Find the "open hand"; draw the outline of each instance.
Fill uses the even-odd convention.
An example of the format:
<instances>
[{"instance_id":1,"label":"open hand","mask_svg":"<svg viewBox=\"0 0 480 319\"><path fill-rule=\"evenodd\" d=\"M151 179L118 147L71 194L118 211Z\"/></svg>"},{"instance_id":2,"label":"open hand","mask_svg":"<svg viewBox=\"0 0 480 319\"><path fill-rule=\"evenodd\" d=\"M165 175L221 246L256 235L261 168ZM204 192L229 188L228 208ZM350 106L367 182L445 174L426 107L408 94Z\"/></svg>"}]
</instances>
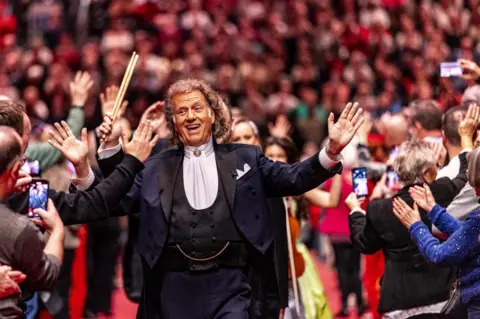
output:
<instances>
[{"instance_id":1,"label":"open hand","mask_svg":"<svg viewBox=\"0 0 480 319\"><path fill-rule=\"evenodd\" d=\"M105 93L101 93L100 96L101 108L102 112L102 116L106 116L108 114L112 115L113 109L117 95L118 95L119 88L116 86L111 86L106 88ZM126 110L128 103L128 101L123 101L122 105L121 105L118 117L123 117L124 114Z\"/></svg>"},{"instance_id":2,"label":"open hand","mask_svg":"<svg viewBox=\"0 0 480 319\"><path fill-rule=\"evenodd\" d=\"M418 204L414 203L414 207L413 209L409 206L400 198L393 198L393 211L395 215L400 221L403 225L409 228L416 222L421 221L421 220L417 205Z\"/></svg>"},{"instance_id":3,"label":"open hand","mask_svg":"<svg viewBox=\"0 0 480 319\"><path fill-rule=\"evenodd\" d=\"M57 123L54 124L56 130L48 131L51 137L48 141L51 145L61 152L68 161L69 161L75 166L79 165L82 161L86 161L88 156L88 139L87 132L86 128L83 128L81 134L81 139L79 140L75 137L66 122L62 120L61 125Z\"/></svg>"},{"instance_id":4,"label":"open hand","mask_svg":"<svg viewBox=\"0 0 480 319\"><path fill-rule=\"evenodd\" d=\"M80 107L84 106L88 98L89 91L93 85L93 80L88 72L77 72L77 73L74 79L70 84L70 92L73 105Z\"/></svg>"},{"instance_id":5,"label":"open hand","mask_svg":"<svg viewBox=\"0 0 480 319\"><path fill-rule=\"evenodd\" d=\"M328 119L328 132L329 140L326 149L326 153L332 160L349 144L356 132L364 122L364 118L362 114L362 108L358 109L358 103L352 104L351 102L346 105L338 121L334 124L334 116L331 112Z\"/></svg>"},{"instance_id":6,"label":"open hand","mask_svg":"<svg viewBox=\"0 0 480 319\"><path fill-rule=\"evenodd\" d=\"M410 187L409 190L410 195L412 198L418 205L420 207L428 213L432 210L435 205L435 200L428 185L424 183L423 187L418 186Z\"/></svg>"},{"instance_id":7,"label":"open hand","mask_svg":"<svg viewBox=\"0 0 480 319\"><path fill-rule=\"evenodd\" d=\"M468 108L468 110L465 117L459 124L458 128L458 132L461 137L465 137L470 139L470 141L473 137L476 131L477 127L480 117L480 107L479 105L475 103L471 103Z\"/></svg>"},{"instance_id":8,"label":"open hand","mask_svg":"<svg viewBox=\"0 0 480 319\"><path fill-rule=\"evenodd\" d=\"M478 65L474 62L469 60L463 59L458 59L457 61L460 65L460 66L463 70L462 78L469 80L476 80L480 75L480 69Z\"/></svg>"},{"instance_id":9,"label":"open hand","mask_svg":"<svg viewBox=\"0 0 480 319\"><path fill-rule=\"evenodd\" d=\"M273 136L281 138L285 138L289 136L289 132L291 128L291 125L286 115L282 114L279 114L275 120L275 124L271 123L268 123L268 129L271 136Z\"/></svg>"},{"instance_id":10,"label":"open hand","mask_svg":"<svg viewBox=\"0 0 480 319\"><path fill-rule=\"evenodd\" d=\"M141 123L135 132L131 141L128 141L127 132L122 131L122 135L123 147L124 153L129 154L135 157L140 161L143 162L148 158L153 148L158 141L159 137L155 135L152 140L152 136L153 130L150 121L146 121L148 122Z\"/></svg>"},{"instance_id":11,"label":"open hand","mask_svg":"<svg viewBox=\"0 0 480 319\"><path fill-rule=\"evenodd\" d=\"M154 131L157 135L159 132L165 122L164 106L164 102L162 101L157 101L148 107L142 115L140 122L143 122L150 121L152 127L153 133Z\"/></svg>"}]
</instances>

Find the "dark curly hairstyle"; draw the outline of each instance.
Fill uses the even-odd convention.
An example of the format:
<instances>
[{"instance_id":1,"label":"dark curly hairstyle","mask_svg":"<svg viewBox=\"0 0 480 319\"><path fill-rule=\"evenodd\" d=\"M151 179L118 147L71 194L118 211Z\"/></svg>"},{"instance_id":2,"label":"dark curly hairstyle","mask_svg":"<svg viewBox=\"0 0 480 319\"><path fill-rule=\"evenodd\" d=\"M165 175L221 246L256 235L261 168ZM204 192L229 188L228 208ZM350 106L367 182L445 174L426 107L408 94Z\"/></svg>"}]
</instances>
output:
<instances>
[{"instance_id":1,"label":"dark curly hairstyle","mask_svg":"<svg viewBox=\"0 0 480 319\"><path fill-rule=\"evenodd\" d=\"M229 107L217 92L212 89L207 83L197 79L188 79L184 80L180 80L171 85L168 90L165 102L165 112L167 125L167 129L171 132L170 141L173 145L180 146L184 145L179 138L178 133L175 128L173 113L173 97L179 94L189 93L196 90L200 91L205 98L209 106L215 114L215 121L212 128L212 133L213 137L217 143L223 142L227 137L231 129L231 117L229 117Z\"/></svg>"},{"instance_id":2,"label":"dark curly hairstyle","mask_svg":"<svg viewBox=\"0 0 480 319\"><path fill-rule=\"evenodd\" d=\"M271 146L276 145L280 147L285 151L287 158L288 164L291 164L297 162L299 158L299 153L295 145L291 139L290 138L282 137L278 137L272 136L268 138L267 138L264 145L264 150Z\"/></svg>"}]
</instances>

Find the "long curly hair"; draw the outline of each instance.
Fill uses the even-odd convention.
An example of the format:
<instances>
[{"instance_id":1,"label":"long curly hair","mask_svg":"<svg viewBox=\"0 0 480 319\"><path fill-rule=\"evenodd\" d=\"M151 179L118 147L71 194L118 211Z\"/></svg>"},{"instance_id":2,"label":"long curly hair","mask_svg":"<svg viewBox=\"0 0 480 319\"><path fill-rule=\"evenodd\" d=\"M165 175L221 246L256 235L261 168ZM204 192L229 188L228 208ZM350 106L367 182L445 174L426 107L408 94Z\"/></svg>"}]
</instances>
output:
<instances>
[{"instance_id":1,"label":"long curly hair","mask_svg":"<svg viewBox=\"0 0 480 319\"><path fill-rule=\"evenodd\" d=\"M215 120L212 127L212 133L213 137L217 143L224 142L231 129L231 118L229 115L229 107L219 94L212 89L208 84L203 81L196 79L186 79L184 80L180 80L171 85L168 90L165 102L165 112L167 128L170 133L170 143L179 147L183 146L183 145L175 128L173 105L173 97L179 94L189 93L196 90L200 91L205 98L209 106L215 115Z\"/></svg>"}]
</instances>

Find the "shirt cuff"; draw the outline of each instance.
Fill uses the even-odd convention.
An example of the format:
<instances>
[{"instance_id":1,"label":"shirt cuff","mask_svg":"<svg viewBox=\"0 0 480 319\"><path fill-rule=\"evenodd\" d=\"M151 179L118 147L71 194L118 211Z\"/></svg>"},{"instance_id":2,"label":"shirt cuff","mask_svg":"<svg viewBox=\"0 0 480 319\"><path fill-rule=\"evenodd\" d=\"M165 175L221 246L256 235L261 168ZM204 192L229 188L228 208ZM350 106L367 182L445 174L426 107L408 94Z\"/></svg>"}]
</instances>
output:
<instances>
[{"instance_id":1,"label":"shirt cuff","mask_svg":"<svg viewBox=\"0 0 480 319\"><path fill-rule=\"evenodd\" d=\"M98 155L99 159L105 159L113 156L119 152L121 151L121 144L118 144L117 146L110 148L108 148L104 149L103 147L103 143L102 143L99 148L98 151Z\"/></svg>"},{"instance_id":2,"label":"shirt cuff","mask_svg":"<svg viewBox=\"0 0 480 319\"><path fill-rule=\"evenodd\" d=\"M320 163L324 168L329 169L333 168L334 167L339 163L340 163L343 158L344 157L340 154L339 153L333 161L326 153L326 151L324 147L320 152L319 155L319 159Z\"/></svg>"},{"instance_id":3,"label":"shirt cuff","mask_svg":"<svg viewBox=\"0 0 480 319\"><path fill-rule=\"evenodd\" d=\"M350 212L350 216L351 215L357 212L359 213L363 213L361 214L366 215L366 211L359 207L355 208Z\"/></svg>"},{"instance_id":4,"label":"shirt cuff","mask_svg":"<svg viewBox=\"0 0 480 319\"><path fill-rule=\"evenodd\" d=\"M87 190L93 183L95 179L94 173L93 172L91 168L89 168L89 173L87 177L83 178L80 179L76 177L76 173L72 174L71 181L72 183L78 190L83 191Z\"/></svg>"}]
</instances>

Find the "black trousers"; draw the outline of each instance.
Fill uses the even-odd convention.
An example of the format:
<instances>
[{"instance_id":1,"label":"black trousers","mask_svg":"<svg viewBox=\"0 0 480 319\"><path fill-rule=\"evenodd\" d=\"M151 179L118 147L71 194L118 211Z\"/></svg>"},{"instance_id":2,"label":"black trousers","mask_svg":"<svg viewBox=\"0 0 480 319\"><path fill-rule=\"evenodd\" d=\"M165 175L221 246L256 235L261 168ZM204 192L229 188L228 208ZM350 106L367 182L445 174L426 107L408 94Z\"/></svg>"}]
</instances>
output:
<instances>
[{"instance_id":1,"label":"black trousers","mask_svg":"<svg viewBox=\"0 0 480 319\"><path fill-rule=\"evenodd\" d=\"M245 270L236 268L229 269L221 268L213 271L199 273L183 272L166 272L162 275L160 301L160 311L162 319L177 319L181 318L190 319L249 319L249 310L251 289L248 283L248 277Z\"/></svg>"},{"instance_id":2,"label":"black trousers","mask_svg":"<svg viewBox=\"0 0 480 319\"><path fill-rule=\"evenodd\" d=\"M102 313L107 315L111 315L111 297L114 287L114 279L115 269L120 250L119 238L120 234L119 220L116 218L88 225L87 254L88 283L87 296L85 307L85 311L94 314Z\"/></svg>"},{"instance_id":3,"label":"black trousers","mask_svg":"<svg viewBox=\"0 0 480 319\"><path fill-rule=\"evenodd\" d=\"M357 305L361 307L364 303L362 292L362 285L360 277L360 251L354 247L351 243L332 243L335 256L335 264L337 271L337 275L341 293L342 305L343 309L347 308L348 297L350 293L354 293L356 295Z\"/></svg>"},{"instance_id":4,"label":"black trousers","mask_svg":"<svg viewBox=\"0 0 480 319\"><path fill-rule=\"evenodd\" d=\"M69 306L70 293L72 274L72 267L75 253L75 249L65 249L63 261L61 269L54 292L52 296L52 302L57 303L56 307L52 307L59 309L57 313L51 313L54 319L70 319ZM48 307L50 311L51 306L47 304L47 309Z\"/></svg>"}]
</instances>

